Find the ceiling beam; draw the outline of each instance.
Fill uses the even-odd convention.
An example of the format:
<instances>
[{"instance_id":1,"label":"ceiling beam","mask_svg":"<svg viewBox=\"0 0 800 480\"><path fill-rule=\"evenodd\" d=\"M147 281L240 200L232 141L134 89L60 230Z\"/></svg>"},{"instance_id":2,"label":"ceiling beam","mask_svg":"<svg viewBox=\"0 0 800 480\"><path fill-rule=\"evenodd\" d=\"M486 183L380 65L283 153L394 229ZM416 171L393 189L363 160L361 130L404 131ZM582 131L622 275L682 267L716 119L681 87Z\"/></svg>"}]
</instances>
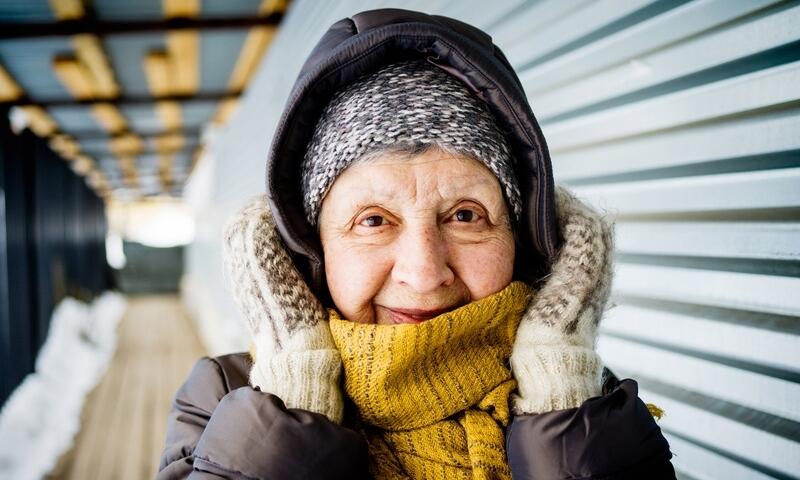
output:
<instances>
[{"instance_id":1,"label":"ceiling beam","mask_svg":"<svg viewBox=\"0 0 800 480\"><path fill-rule=\"evenodd\" d=\"M206 92L198 92L194 94L137 95L130 95L111 97L100 96L91 98L80 99L72 98L59 98L39 99L31 98L25 95L12 99L0 101L0 106L15 106L34 105L46 108L90 105L100 103L108 103L116 106L149 104L164 101L191 102L199 102L218 101L238 98L242 93L238 91L210 91Z\"/></svg>"},{"instance_id":2,"label":"ceiling beam","mask_svg":"<svg viewBox=\"0 0 800 480\"><path fill-rule=\"evenodd\" d=\"M180 153L191 152L199 146L195 141L190 144L187 144L178 148L164 147L166 146L158 147L150 147L146 146L134 156L153 155L157 155L162 153L167 153L174 155ZM106 158L115 155L113 151L99 148L92 148L88 149L84 148L82 152L97 158Z\"/></svg>"},{"instance_id":3,"label":"ceiling beam","mask_svg":"<svg viewBox=\"0 0 800 480\"><path fill-rule=\"evenodd\" d=\"M277 26L282 19L284 13L277 11L265 16L224 17L214 18L195 18L179 17L151 20L100 20L84 17L77 19L52 22L43 22L3 23L3 27L0 31L0 39L53 37L86 34L93 34L103 36L131 33L164 32L171 30L219 30L244 29L261 26Z\"/></svg>"},{"instance_id":4,"label":"ceiling beam","mask_svg":"<svg viewBox=\"0 0 800 480\"><path fill-rule=\"evenodd\" d=\"M189 138L198 137L202 134L201 128L181 128L183 129L155 131L150 132L138 130L135 132L120 132L116 134L109 134L105 131L97 130L71 130L67 132L63 132L78 141L112 139L118 137L125 136L129 133L134 133L142 140L170 135L179 134Z\"/></svg>"}]
</instances>

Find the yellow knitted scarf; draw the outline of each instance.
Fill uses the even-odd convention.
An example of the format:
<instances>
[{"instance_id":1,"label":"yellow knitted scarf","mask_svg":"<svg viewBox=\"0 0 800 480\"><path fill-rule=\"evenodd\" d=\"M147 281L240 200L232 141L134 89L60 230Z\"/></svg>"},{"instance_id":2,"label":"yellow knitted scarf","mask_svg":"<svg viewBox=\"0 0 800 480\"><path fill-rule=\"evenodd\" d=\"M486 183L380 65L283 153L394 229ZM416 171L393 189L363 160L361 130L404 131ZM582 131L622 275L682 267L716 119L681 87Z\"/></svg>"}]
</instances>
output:
<instances>
[{"instance_id":1,"label":"yellow knitted scarf","mask_svg":"<svg viewBox=\"0 0 800 480\"><path fill-rule=\"evenodd\" d=\"M369 445L371 474L378 479L511 479L505 451L504 430L510 419L508 395L517 387L507 364L519 322L529 300L531 289L523 282L514 282L499 292L417 325L386 325L362 324L343 320L334 309L330 311L330 324L333 337L343 361L346 393L355 405L363 433Z\"/></svg>"}]
</instances>

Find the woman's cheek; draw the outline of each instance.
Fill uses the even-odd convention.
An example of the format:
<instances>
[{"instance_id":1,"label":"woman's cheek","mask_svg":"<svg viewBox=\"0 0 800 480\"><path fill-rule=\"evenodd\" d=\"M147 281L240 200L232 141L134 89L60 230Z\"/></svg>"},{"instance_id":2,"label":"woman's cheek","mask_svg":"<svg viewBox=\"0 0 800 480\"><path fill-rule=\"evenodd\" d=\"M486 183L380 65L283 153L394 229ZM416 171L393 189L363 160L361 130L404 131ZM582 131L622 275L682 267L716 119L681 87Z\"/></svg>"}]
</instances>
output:
<instances>
[{"instance_id":1,"label":"woman's cheek","mask_svg":"<svg viewBox=\"0 0 800 480\"><path fill-rule=\"evenodd\" d=\"M509 239L503 238L498 238L479 244L455 246L452 265L468 289L473 300L478 300L501 290L509 284L513 277L514 255L515 255L513 237Z\"/></svg>"},{"instance_id":2,"label":"woman's cheek","mask_svg":"<svg viewBox=\"0 0 800 480\"><path fill-rule=\"evenodd\" d=\"M387 274L386 260L377 247L365 248L361 245L356 247L341 245L340 248L331 249L329 255L326 251L326 274L328 286L333 300L337 308L345 318L352 321L366 323L371 323L375 322L372 302L375 296L385 281Z\"/></svg>"}]
</instances>

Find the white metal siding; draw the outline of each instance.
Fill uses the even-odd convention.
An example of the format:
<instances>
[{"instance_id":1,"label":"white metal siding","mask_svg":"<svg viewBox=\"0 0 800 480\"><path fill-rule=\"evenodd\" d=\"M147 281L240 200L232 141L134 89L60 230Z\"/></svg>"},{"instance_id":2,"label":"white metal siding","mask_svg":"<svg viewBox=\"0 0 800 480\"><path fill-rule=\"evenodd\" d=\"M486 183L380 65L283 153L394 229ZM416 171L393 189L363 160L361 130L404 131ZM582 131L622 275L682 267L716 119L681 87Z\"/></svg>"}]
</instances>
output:
<instances>
[{"instance_id":1,"label":"white metal siding","mask_svg":"<svg viewBox=\"0 0 800 480\"><path fill-rule=\"evenodd\" d=\"M474 24L490 33L516 68L550 145L556 181L569 185L578 195L615 214L617 221L617 261L613 303L603 322L599 351L613 371L639 380L641 397L666 409L661 424L676 454L673 461L683 479L800 478L800 174L800 2L760 0L663 0L443 1L369 2L295 0L280 32L231 125L222 133L207 161L214 163L211 215L203 230L209 233L193 247L191 266L225 318L235 316L220 279L200 264L219 259L218 240L223 217L250 194L263 191L264 158L279 115L300 66L318 38L332 22L362 10L390 6L443 14Z\"/></svg>"}]
</instances>

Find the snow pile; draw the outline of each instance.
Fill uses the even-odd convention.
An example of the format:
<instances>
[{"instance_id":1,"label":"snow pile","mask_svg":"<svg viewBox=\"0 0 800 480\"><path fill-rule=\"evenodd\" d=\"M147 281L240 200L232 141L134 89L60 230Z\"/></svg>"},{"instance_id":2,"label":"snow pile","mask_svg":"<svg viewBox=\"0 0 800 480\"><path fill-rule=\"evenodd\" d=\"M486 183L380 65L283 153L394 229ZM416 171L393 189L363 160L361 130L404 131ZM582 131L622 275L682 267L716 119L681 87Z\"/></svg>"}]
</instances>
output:
<instances>
[{"instance_id":1,"label":"snow pile","mask_svg":"<svg viewBox=\"0 0 800 480\"><path fill-rule=\"evenodd\" d=\"M108 290L89 305L69 297L62 300L53 312L48 336L37 357L34 373L29 374L10 396L0 413L0 479L28 480L42 478L54 468L58 460L72 445L73 439L79 430L81 413L86 397L102 377L108 366L117 344L116 328L125 310L126 302L123 295Z\"/></svg>"}]
</instances>

